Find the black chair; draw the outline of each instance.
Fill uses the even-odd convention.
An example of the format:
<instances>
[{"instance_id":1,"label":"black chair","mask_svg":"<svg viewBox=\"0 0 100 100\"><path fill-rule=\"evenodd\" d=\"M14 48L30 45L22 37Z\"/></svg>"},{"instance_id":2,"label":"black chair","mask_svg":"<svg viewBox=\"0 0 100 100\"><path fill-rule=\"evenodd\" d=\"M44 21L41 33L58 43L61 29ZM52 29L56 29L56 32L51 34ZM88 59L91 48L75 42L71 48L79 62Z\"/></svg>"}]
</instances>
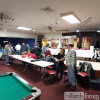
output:
<instances>
[{"instance_id":1,"label":"black chair","mask_svg":"<svg viewBox=\"0 0 100 100\"><path fill-rule=\"evenodd\" d=\"M86 86L84 85L89 86L90 86L90 82L92 78L93 80L93 68L91 64L91 63L84 62L82 63L78 65L80 65L77 73L77 82L81 84L82 86Z\"/></svg>"}]
</instances>

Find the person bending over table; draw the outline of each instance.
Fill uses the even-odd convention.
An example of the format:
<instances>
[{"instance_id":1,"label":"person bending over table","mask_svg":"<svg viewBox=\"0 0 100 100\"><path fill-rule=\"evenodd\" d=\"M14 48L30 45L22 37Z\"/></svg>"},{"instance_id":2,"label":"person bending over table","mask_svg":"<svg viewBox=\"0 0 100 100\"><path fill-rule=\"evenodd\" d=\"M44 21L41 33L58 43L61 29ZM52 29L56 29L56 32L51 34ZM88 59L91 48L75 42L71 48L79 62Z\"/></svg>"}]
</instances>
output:
<instances>
[{"instance_id":1,"label":"person bending over table","mask_svg":"<svg viewBox=\"0 0 100 100\"><path fill-rule=\"evenodd\" d=\"M46 49L45 56L45 60L48 61L49 61L51 56L51 53L48 46Z\"/></svg>"},{"instance_id":2,"label":"person bending over table","mask_svg":"<svg viewBox=\"0 0 100 100\"><path fill-rule=\"evenodd\" d=\"M23 50L21 53L21 57L23 58L27 58L25 57L28 56L30 57L30 52L26 53L27 52ZM23 61L22 62L23 66L26 67L28 63ZM31 65L30 64L30 66L31 66ZM24 67L24 69L25 69L25 68Z\"/></svg>"},{"instance_id":3,"label":"person bending over table","mask_svg":"<svg viewBox=\"0 0 100 100\"><path fill-rule=\"evenodd\" d=\"M61 48L60 49L60 53L58 53L56 61L58 61L56 63L56 67L57 77L58 79L58 75L60 72L60 79L62 79L63 71L64 62L65 58L65 49Z\"/></svg>"}]
</instances>

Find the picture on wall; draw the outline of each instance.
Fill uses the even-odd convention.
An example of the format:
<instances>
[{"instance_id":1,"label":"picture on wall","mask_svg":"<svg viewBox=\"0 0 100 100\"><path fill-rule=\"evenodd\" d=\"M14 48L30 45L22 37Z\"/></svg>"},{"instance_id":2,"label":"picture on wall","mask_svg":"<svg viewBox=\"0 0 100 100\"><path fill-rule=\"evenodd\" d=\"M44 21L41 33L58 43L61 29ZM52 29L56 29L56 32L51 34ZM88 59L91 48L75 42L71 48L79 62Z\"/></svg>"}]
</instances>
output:
<instances>
[{"instance_id":1,"label":"picture on wall","mask_svg":"<svg viewBox=\"0 0 100 100\"><path fill-rule=\"evenodd\" d=\"M85 37L83 37L82 40L82 49L90 49L91 42L91 38Z\"/></svg>"},{"instance_id":2,"label":"picture on wall","mask_svg":"<svg viewBox=\"0 0 100 100\"><path fill-rule=\"evenodd\" d=\"M75 49L79 48L79 38L73 38L72 41L74 42L72 42L74 46L74 50Z\"/></svg>"},{"instance_id":3,"label":"picture on wall","mask_svg":"<svg viewBox=\"0 0 100 100\"><path fill-rule=\"evenodd\" d=\"M59 39L52 39L51 42L51 47L57 48L57 47L59 43Z\"/></svg>"},{"instance_id":4,"label":"picture on wall","mask_svg":"<svg viewBox=\"0 0 100 100\"><path fill-rule=\"evenodd\" d=\"M69 39L65 38L61 40L62 44L62 48L63 47L67 44L68 44L68 40Z\"/></svg>"}]
</instances>

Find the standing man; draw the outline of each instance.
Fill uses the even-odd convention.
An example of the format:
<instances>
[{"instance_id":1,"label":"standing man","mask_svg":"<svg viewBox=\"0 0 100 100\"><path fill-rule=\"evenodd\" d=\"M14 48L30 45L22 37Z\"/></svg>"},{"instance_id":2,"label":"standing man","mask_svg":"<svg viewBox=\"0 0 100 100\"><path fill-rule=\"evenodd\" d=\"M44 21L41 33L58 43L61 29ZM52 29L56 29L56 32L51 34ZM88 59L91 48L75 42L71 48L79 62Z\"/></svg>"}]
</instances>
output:
<instances>
[{"instance_id":1,"label":"standing man","mask_svg":"<svg viewBox=\"0 0 100 100\"><path fill-rule=\"evenodd\" d=\"M16 54L19 55L21 54L21 45L19 43L15 46L16 52Z\"/></svg>"},{"instance_id":2,"label":"standing man","mask_svg":"<svg viewBox=\"0 0 100 100\"><path fill-rule=\"evenodd\" d=\"M9 55L11 54L11 50L10 45L12 44L8 43L7 43L4 48L4 60L6 65L10 65L9 62Z\"/></svg>"},{"instance_id":3,"label":"standing man","mask_svg":"<svg viewBox=\"0 0 100 100\"><path fill-rule=\"evenodd\" d=\"M41 57L41 53L42 51L40 47L39 48L38 43L36 43L33 50L34 54L36 54L37 58Z\"/></svg>"},{"instance_id":4,"label":"standing man","mask_svg":"<svg viewBox=\"0 0 100 100\"><path fill-rule=\"evenodd\" d=\"M43 54L45 54L47 43L48 45L48 41L46 39L42 39L42 44L43 50Z\"/></svg>"},{"instance_id":5,"label":"standing man","mask_svg":"<svg viewBox=\"0 0 100 100\"><path fill-rule=\"evenodd\" d=\"M76 81L75 74L76 60L76 51L74 51L73 46L73 44L68 44L67 47L68 49L68 53L65 55L66 65L68 69L68 73L69 83L71 87L72 90L75 90L76 86Z\"/></svg>"},{"instance_id":6,"label":"standing man","mask_svg":"<svg viewBox=\"0 0 100 100\"><path fill-rule=\"evenodd\" d=\"M27 51L27 47L24 42L23 42L21 46L21 52L24 51L26 52Z\"/></svg>"}]
</instances>

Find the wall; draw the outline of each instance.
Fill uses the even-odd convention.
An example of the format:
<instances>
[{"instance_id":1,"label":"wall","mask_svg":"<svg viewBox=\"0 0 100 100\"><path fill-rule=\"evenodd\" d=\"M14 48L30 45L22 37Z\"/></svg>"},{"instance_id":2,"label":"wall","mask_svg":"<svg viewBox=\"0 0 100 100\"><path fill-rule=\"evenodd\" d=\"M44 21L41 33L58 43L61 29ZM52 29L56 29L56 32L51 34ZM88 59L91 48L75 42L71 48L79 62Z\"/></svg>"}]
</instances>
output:
<instances>
[{"instance_id":1,"label":"wall","mask_svg":"<svg viewBox=\"0 0 100 100\"><path fill-rule=\"evenodd\" d=\"M11 37L13 38L7 37L0 37L0 43L2 46L3 48L5 44L4 40L5 41L7 41L11 43L13 45L11 46L16 46L16 44L24 42L27 44L29 44L32 49L34 47L35 39L27 38L19 38Z\"/></svg>"},{"instance_id":2,"label":"wall","mask_svg":"<svg viewBox=\"0 0 100 100\"><path fill-rule=\"evenodd\" d=\"M12 32L4 31L0 31L0 37L10 37L23 38L32 38L36 39L36 34L29 33L17 32Z\"/></svg>"},{"instance_id":3,"label":"wall","mask_svg":"<svg viewBox=\"0 0 100 100\"><path fill-rule=\"evenodd\" d=\"M46 38L49 40L50 38L50 40L53 39L59 39L59 34L57 33L45 33L44 36Z\"/></svg>"},{"instance_id":4,"label":"wall","mask_svg":"<svg viewBox=\"0 0 100 100\"><path fill-rule=\"evenodd\" d=\"M3 46L3 41L6 40L12 43L13 47L14 46L18 43L21 43L19 42L23 40L28 44L29 44L32 49L34 47L33 43L34 44L37 37L37 35L35 34L30 33L16 32L0 31L0 42Z\"/></svg>"},{"instance_id":5,"label":"wall","mask_svg":"<svg viewBox=\"0 0 100 100\"><path fill-rule=\"evenodd\" d=\"M62 38L66 37L66 38L69 38L70 41L69 42L71 42L71 38L76 38L77 37L77 38L80 38L80 42L79 43L80 46L82 44L82 39L83 37L90 37L91 38L91 45L96 46L97 42L99 43L99 47L100 47L100 33L97 33L97 32L80 32L80 33L73 32L73 33L62 33ZM47 34L44 34L45 38L47 38L47 39L52 39L53 37L54 39L58 39L59 38L59 34L58 33L47 33ZM71 37L71 38L68 37ZM98 41L99 41L99 42Z\"/></svg>"},{"instance_id":6,"label":"wall","mask_svg":"<svg viewBox=\"0 0 100 100\"><path fill-rule=\"evenodd\" d=\"M50 34L49 32L48 34L44 34L45 38L49 39L47 40L51 39L49 40L54 39L59 39L59 35L61 35L61 39L66 38L68 38L68 43L72 43L72 38L76 38L76 35L70 36L62 36L62 34L56 33L52 33Z\"/></svg>"},{"instance_id":7,"label":"wall","mask_svg":"<svg viewBox=\"0 0 100 100\"><path fill-rule=\"evenodd\" d=\"M74 35L70 36L62 36L63 39L66 39L64 38L68 39L67 43L70 44L74 43L73 42L72 39L77 37L75 36L77 35Z\"/></svg>"},{"instance_id":8,"label":"wall","mask_svg":"<svg viewBox=\"0 0 100 100\"><path fill-rule=\"evenodd\" d=\"M72 32L74 33L62 33L62 36L69 36L76 35L79 39L80 37L80 45L82 41L81 41L83 37L90 37L91 39L91 45L96 46L96 42L99 41L100 41L100 33L94 32L82 32L78 33L74 32L76 33Z\"/></svg>"}]
</instances>

